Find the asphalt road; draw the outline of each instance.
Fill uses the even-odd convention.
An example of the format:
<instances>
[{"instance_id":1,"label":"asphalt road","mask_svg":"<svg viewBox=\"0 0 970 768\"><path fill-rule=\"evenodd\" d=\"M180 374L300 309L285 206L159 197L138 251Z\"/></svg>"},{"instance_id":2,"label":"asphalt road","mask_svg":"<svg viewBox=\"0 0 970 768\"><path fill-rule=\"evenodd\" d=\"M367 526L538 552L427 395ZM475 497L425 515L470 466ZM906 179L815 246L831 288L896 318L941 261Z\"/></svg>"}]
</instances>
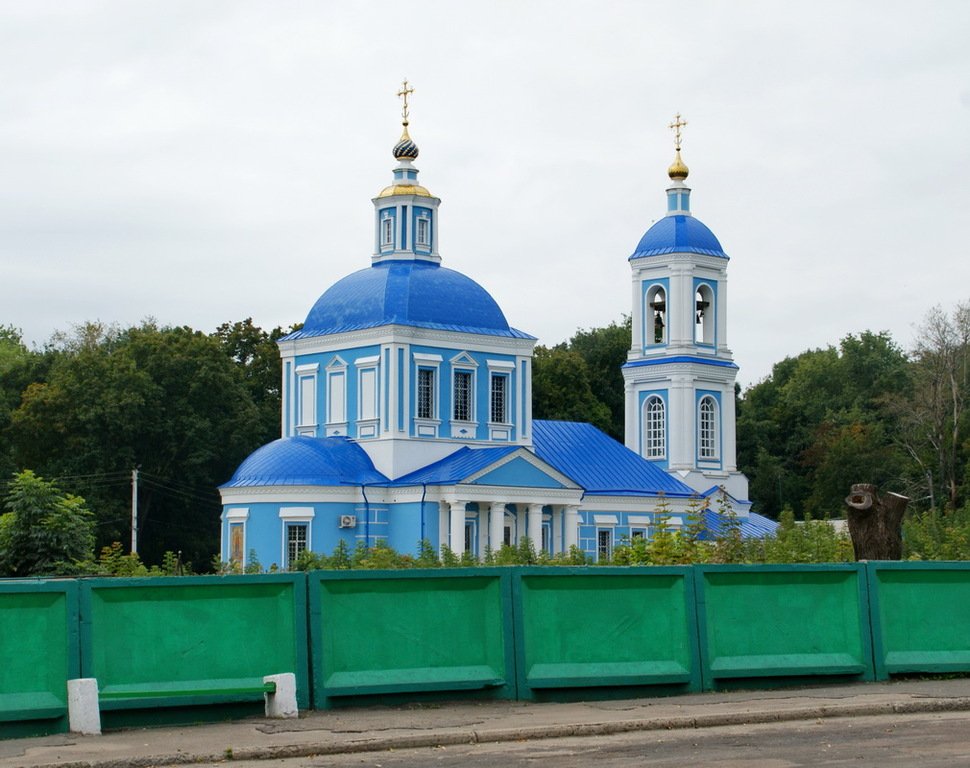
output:
<instances>
[{"instance_id":1,"label":"asphalt road","mask_svg":"<svg viewBox=\"0 0 970 768\"><path fill-rule=\"evenodd\" d=\"M970 712L859 717L800 722L659 732L651 731L608 736L469 745L259 761L233 761L233 768L532 768L547 766L558 768L631 768L638 765L660 768L719 766L726 768L786 768L827 766L933 768L970 766ZM206 768L226 768L226 762Z\"/></svg>"}]
</instances>

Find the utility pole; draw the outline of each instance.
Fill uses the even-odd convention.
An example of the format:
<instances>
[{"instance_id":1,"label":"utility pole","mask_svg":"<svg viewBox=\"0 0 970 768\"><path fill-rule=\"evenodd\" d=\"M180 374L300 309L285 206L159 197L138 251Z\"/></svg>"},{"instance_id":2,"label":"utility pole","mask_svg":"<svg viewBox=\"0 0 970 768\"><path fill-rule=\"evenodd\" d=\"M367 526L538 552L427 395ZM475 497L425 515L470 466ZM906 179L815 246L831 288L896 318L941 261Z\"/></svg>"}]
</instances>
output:
<instances>
[{"instance_id":1,"label":"utility pole","mask_svg":"<svg viewBox=\"0 0 970 768\"><path fill-rule=\"evenodd\" d=\"M137 554L138 516L138 468L133 468L131 476L131 554Z\"/></svg>"}]
</instances>

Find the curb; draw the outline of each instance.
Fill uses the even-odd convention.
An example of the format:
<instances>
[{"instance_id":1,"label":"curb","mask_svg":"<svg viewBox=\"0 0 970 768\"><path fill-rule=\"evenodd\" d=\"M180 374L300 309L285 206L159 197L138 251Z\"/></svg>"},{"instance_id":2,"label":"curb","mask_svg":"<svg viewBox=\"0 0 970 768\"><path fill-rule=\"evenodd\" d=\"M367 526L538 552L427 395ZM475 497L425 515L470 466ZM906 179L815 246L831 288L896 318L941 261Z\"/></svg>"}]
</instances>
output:
<instances>
[{"instance_id":1,"label":"curb","mask_svg":"<svg viewBox=\"0 0 970 768\"><path fill-rule=\"evenodd\" d=\"M741 712L731 712L586 723L579 723L499 729L428 732L405 736L374 738L345 742L325 742L247 748L211 753L184 753L119 759L61 762L38 765L34 768L142 768L199 763L223 763L361 753L440 746L612 735L639 731L684 730L837 718L962 711L970 711L970 697L934 698L880 703L840 704L790 708L779 711L764 709Z\"/></svg>"}]
</instances>

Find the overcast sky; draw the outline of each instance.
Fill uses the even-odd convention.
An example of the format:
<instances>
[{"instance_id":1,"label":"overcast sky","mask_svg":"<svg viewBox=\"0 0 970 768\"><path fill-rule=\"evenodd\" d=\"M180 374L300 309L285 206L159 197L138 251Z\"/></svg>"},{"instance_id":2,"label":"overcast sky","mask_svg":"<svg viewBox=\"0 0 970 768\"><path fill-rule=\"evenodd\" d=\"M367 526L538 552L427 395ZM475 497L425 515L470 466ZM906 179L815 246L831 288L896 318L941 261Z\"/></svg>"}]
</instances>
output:
<instances>
[{"instance_id":1,"label":"overcast sky","mask_svg":"<svg viewBox=\"0 0 970 768\"><path fill-rule=\"evenodd\" d=\"M765 376L775 361L864 330L888 330L908 348L915 324L934 303L948 308L970 298L970 10L969 2L558 2L359 2L0 0L0 323L21 328L30 343L42 344L55 332L92 319L129 325L146 317L205 330L250 316L264 328L301 321L320 293L345 274L369 265L373 244L371 199L390 179L400 119L399 86L405 76L412 82L411 134L420 148L420 181L439 197L442 264L468 274L493 293L511 324L553 345L580 328L603 326L631 310L628 257L645 230L665 212L666 169L674 157L669 124L677 111L688 121L683 144L694 213L714 231L729 254L729 339L745 386Z\"/></svg>"}]
</instances>

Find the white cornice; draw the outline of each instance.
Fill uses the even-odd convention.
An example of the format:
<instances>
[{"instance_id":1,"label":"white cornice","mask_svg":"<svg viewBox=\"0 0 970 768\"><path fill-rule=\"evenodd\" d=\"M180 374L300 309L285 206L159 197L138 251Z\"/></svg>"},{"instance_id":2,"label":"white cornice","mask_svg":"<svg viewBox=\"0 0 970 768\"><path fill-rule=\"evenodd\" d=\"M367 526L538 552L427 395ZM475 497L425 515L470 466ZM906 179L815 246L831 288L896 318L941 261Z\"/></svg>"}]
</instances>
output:
<instances>
[{"instance_id":1,"label":"white cornice","mask_svg":"<svg viewBox=\"0 0 970 768\"><path fill-rule=\"evenodd\" d=\"M323 353L346 350L350 348L386 344L421 344L487 353L492 352L531 357L537 340L421 328L401 325L387 325L374 328L277 342L282 356L286 358L301 354Z\"/></svg>"}]
</instances>

